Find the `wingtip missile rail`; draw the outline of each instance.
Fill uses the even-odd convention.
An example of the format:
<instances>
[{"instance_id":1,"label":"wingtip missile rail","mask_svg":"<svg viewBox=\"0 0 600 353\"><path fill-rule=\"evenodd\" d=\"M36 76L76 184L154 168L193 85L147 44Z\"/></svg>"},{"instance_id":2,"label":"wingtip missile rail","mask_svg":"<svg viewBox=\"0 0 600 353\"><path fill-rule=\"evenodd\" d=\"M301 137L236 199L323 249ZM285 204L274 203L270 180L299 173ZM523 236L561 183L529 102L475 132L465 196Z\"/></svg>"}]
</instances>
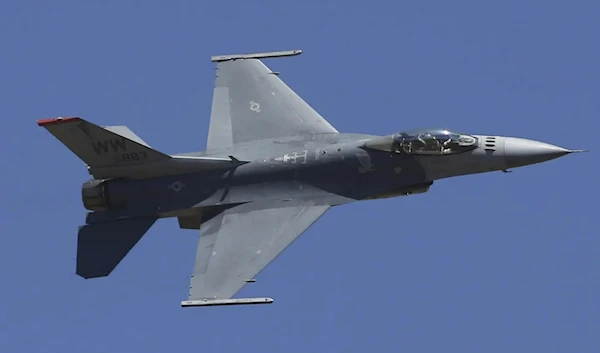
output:
<instances>
[{"instance_id":1,"label":"wingtip missile rail","mask_svg":"<svg viewBox=\"0 0 600 353\"><path fill-rule=\"evenodd\" d=\"M210 306L238 305L263 304L269 304L273 303L274 299L267 297L258 297L256 298L243 298L221 299L209 299L189 300L181 302L181 307L187 307Z\"/></svg>"},{"instance_id":2,"label":"wingtip missile rail","mask_svg":"<svg viewBox=\"0 0 600 353\"><path fill-rule=\"evenodd\" d=\"M231 60L242 59L258 59L279 57L292 56L300 55L303 51L298 49L296 50L282 51L257 53L241 54L219 55L210 57L212 62L218 62Z\"/></svg>"}]
</instances>

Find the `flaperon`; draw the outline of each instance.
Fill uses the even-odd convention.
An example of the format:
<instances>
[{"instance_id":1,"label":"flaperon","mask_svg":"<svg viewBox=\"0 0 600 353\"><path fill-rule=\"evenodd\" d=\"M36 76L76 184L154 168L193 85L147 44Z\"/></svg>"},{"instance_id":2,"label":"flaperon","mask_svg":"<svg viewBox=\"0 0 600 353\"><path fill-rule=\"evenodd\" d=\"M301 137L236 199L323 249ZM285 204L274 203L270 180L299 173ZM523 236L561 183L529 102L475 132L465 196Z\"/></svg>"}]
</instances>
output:
<instances>
[{"instance_id":1,"label":"flaperon","mask_svg":"<svg viewBox=\"0 0 600 353\"><path fill-rule=\"evenodd\" d=\"M89 210L85 224L79 228L76 273L85 278L107 277L158 218L177 217L181 228L199 230L199 239L188 299L181 306L196 306L271 303L271 298L231 298L247 283L254 282L256 275L331 207L355 201L408 195L427 192L435 180L469 174L498 171L547 161L576 151L522 138L474 135L440 129L405 131L383 136L339 132L260 61L264 58L298 55L300 50L213 57L217 70L206 151L169 155L153 149L125 126L100 127L77 117L40 120L38 124L46 129L86 163L93 178L82 186L83 205Z\"/></svg>"}]
</instances>

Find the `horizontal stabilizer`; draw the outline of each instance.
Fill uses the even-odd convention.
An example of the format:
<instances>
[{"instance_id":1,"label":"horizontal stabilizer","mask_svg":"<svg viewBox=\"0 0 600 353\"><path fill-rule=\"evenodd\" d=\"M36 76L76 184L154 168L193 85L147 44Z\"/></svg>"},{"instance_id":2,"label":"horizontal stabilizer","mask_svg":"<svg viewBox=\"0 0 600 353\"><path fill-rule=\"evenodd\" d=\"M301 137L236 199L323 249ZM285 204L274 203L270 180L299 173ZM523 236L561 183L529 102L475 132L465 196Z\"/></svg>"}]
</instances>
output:
<instances>
[{"instance_id":1,"label":"horizontal stabilizer","mask_svg":"<svg viewBox=\"0 0 600 353\"><path fill-rule=\"evenodd\" d=\"M80 276L87 279L92 278L108 276L120 262L138 242L154 223L157 219L129 219L103 223L91 224L80 227L78 236L77 259L77 264L76 273Z\"/></svg>"},{"instance_id":2,"label":"horizontal stabilizer","mask_svg":"<svg viewBox=\"0 0 600 353\"><path fill-rule=\"evenodd\" d=\"M182 301L181 304L182 307L207 306L213 306L236 305L264 304L269 304L273 303L273 299L266 297L261 297L257 298L244 298L222 299L206 299L194 300Z\"/></svg>"}]
</instances>

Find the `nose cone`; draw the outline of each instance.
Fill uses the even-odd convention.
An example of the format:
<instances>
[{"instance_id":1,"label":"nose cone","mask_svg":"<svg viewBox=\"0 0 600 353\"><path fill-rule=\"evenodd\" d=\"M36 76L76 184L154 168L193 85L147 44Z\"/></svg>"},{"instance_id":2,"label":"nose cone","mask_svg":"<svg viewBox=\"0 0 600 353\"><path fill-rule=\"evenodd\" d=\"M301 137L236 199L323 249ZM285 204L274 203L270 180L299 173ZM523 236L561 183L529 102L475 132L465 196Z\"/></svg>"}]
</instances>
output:
<instances>
[{"instance_id":1,"label":"nose cone","mask_svg":"<svg viewBox=\"0 0 600 353\"><path fill-rule=\"evenodd\" d=\"M513 168L548 161L563 156L572 152L577 152L546 143L527 139L506 137L505 141L504 154L507 168Z\"/></svg>"}]
</instances>

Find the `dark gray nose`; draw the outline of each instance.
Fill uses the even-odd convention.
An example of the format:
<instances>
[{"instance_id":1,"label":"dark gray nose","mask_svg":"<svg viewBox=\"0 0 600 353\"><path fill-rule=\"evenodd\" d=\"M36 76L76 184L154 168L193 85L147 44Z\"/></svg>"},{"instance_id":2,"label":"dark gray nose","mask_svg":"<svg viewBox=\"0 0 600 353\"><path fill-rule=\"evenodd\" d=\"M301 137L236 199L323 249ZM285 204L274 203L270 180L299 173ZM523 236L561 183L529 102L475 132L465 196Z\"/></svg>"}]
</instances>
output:
<instances>
[{"instance_id":1,"label":"dark gray nose","mask_svg":"<svg viewBox=\"0 0 600 353\"><path fill-rule=\"evenodd\" d=\"M572 151L561 147L546 143L533 140L518 138L507 137L505 140L504 155L507 168L513 168L548 161L563 156L572 152L580 152L578 151Z\"/></svg>"}]
</instances>

